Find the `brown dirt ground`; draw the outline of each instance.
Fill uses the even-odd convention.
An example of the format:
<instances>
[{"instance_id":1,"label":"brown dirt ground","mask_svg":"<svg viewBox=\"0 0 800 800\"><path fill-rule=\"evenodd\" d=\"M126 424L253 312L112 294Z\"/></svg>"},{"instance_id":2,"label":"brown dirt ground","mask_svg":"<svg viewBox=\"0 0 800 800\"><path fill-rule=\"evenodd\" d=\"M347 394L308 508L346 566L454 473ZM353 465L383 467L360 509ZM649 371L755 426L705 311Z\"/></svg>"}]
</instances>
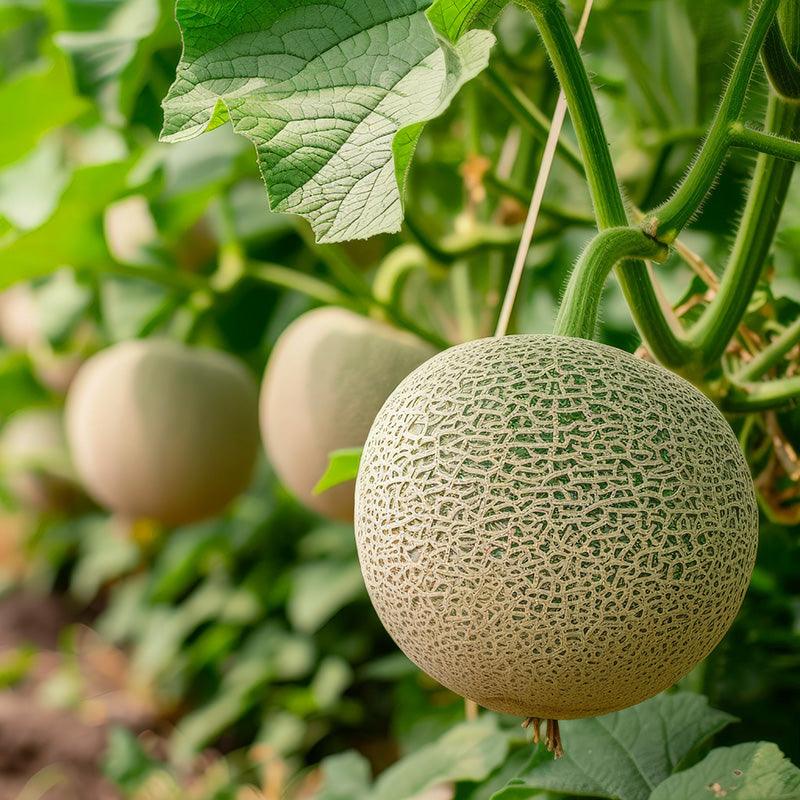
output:
<instances>
[{"instance_id":1,"label":"brown dirt ground","mask_svg":"<svg viewBox=\"0 0 800 800\"><path fill-rule=\"evenodd\" d=\"M56 650L60 630L76 620L67 604L54 597L18 591L0 599L0 659L20 646L31 645L42 651L33 676L18 687L0 693L0 800L118 800L121 796L103 777L99 765L106 746L106 731L104 724L88 724L73 713L45 707L37 698L36 687L45 672L50 672L57 657Z\"/></svg>"}]
</instances>

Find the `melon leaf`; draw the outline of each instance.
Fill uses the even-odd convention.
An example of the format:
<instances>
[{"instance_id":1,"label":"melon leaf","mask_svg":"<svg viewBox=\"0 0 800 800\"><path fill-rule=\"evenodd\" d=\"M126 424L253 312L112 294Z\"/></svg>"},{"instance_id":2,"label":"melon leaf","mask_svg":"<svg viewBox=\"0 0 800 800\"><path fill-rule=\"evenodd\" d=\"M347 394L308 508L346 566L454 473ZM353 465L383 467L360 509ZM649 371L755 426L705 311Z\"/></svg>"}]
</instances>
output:
<instances>
[{"instance_id":1,"label":"melon leaf","mask_svg":"<svg viewBox=\"0 0 800 800\"><path fill-rule=\"evenodd\" d=\"M269 3L253 0L231 3L222 0L178 0L177 15L184 39L184 51L175 82L164 101L165 121L161 139L171 142L186 140L227 122L255 144L272 210L297 214L309 218L319 241L341 241L397 231L401 225L403 183L420 124L441 114L460 87L486 66L494 37L487 31L471 31L455 45L436 35L424 12L430 0L378 0L368 3L357 0L281 0Z\"/></svg>"},{"instance_id":2,"label":"melon leaf","mask_svg":"<svg viewBox=\"0 0 800 800\"><path fill-rule=\"evenodd\" d=\"M786 758L775 744L764 742L752 742L726 748L715 749L699 764L664 781L652 794L650 800L703 800L733 796L738 800L796 800L800 795L800 770Z\"/></svg>"},{"instance_id":3,"label":"melon leaf","mask_svg":"<svg viewBox=\"0 0 800 800\"><path fill-rule=\"evenodd\" d=\"M530 766L494 796L493 800L520 800L533 797L543 790L621 800L648 800L656 787L668 778L692 750L736 718L711 708L703 696L691 693L661 694L645 702L622 711L601 717L563 722L561 726L565 755L561 760L540 763L534 758Z\"/></svg>"}]
</instances>

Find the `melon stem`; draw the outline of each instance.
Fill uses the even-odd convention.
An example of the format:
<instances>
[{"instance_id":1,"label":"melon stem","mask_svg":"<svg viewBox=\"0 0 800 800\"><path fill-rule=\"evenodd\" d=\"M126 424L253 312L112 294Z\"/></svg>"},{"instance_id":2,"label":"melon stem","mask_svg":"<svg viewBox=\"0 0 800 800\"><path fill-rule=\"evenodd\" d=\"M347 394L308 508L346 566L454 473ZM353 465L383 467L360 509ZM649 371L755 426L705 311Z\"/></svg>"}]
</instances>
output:
<instances>
[{"instance_id":1,"label":"melon stem","mask_svg":"<svg viewBox=\"0 0 800 800\"><path fill-rule=\"evenodd\" d=\"M563 297L554 329L555 335L575 337L589 340L593 339L596 328L600 301L606 280L610 272L621 260L629 258L641 258L663 261L668 255L668 247L643 233L640 229L627 227L614 227L597 234L585 249L572 272Z\"/></svg>"}]
</instances>

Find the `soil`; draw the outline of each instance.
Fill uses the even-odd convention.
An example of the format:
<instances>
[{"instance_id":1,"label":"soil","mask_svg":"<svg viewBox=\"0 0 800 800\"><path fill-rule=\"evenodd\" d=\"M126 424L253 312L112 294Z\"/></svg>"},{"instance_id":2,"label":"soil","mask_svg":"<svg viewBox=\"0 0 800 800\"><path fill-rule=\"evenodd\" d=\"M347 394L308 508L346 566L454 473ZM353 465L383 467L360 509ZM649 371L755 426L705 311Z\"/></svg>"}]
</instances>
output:
<instances>
[{"instance_id":1,"label":"soil","mask_svg":"<svg viewBox=\"0 0 800 800\"><path fill-rule=\"evenodd\" d=\"M122 797L103 777L100 765L106 745L107 730L104 723L89 724L74 713L45 706L38 697L38 688L58 662L57 646L60 630L77 620L67 602L55 597L18 590L0 600L0 664L18 647L32 645L39 651L32 674L17 687L0 692L0 800L117 800Z\"/></svg>"}]
</instances>

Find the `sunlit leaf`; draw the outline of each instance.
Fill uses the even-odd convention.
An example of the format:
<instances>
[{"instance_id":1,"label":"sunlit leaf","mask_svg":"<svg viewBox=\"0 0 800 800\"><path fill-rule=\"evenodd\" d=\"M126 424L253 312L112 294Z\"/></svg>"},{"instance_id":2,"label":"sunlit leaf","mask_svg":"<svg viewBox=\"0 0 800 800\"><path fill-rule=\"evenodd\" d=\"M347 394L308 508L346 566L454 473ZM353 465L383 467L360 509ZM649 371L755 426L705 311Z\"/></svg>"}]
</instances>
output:
<instances>
[{"instance_id":1,"label":"sunlit leaf","mask_svg":"<svg viewBox=\"0 0 800 800\"><path fill-rule=\"evenodd\" d=\"M232 4L218 0L180 0L177 14L184 38L184 52L176 80L165 101L164 140L174 142L189 138L228 122L255 144L273 210L303 215L311 221L320 242L353 239L399 230L402 217L402 185L398 184L394 158L399 156L401 182L417 135L396 138L398 133L441 114L461 85L485 67L494 37L487 32L470 33L454 46L437 37L423 13L429 0L381 0L367 5L359 0L339 0L320 5L312 0L282 0L268 4L254 0Z\"/></svg>"}]
</instances>

